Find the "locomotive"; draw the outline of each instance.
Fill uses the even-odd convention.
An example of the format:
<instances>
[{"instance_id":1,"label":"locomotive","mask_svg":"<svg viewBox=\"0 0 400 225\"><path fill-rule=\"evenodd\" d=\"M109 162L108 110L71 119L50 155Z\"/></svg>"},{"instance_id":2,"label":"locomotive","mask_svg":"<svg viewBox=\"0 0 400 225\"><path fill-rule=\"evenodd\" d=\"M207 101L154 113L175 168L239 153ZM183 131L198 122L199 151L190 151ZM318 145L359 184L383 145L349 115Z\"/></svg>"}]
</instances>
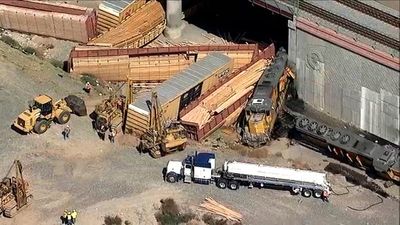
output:
<instances>
[{"instance_id":1,"label":"locomotive","mask_svg":"<svg viewBox=\"0 0 400 225\"><path fill-rule=\"evenodd\" d=\"M289 136L305 144L318 149L325 149L332 155L356 167L367 170L373 170L382 177L396 182L400 182L400 150L397 146L389 144L382 145L374 141L370 140L363 134L353 130L334 127L322 122L300 114L295 115L295 124Z\"/></svg>"},{"instance_id":2,"label":"locomotive","mask_svg":"<svg viewBox=\"0 0 400 225\"><path fill-rule=\"evenodd\" d=\"M288 56L286 51L284 48L280 48L270 66L262 72L263 73L254 90L253 95L249 100L244 111L244 115L239 126L241 134L241 140L243 144L256 148L269 143L271 140L271 134L278 116L281 111L285 101L289 84L294 77L294 75L287 66L288 60Z\"/></svg>"}]
</instances>

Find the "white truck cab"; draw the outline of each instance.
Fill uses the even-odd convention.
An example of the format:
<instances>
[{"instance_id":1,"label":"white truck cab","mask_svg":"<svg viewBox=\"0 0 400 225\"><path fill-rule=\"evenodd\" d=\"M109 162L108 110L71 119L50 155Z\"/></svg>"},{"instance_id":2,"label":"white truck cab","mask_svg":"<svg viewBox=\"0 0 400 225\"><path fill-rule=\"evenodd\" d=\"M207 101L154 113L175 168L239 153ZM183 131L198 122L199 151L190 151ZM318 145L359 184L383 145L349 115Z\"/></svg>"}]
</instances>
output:
<instances>
[{"instance_id":1,"label":"white truck cab","mask_svg":"<svg viewBox=\"0 0 400 225\"><path fill-rule=\"evenodd\" d=\"M173 183L178 181L182 178L185 183L190 183L192 182L208 184L211 182L215 167L215 153L210 153L203 152L201 153L197 153L194 155L189 156L183 161L169 161L167 165L166 178L168 182Z\"/></svg>"}]
</instances>

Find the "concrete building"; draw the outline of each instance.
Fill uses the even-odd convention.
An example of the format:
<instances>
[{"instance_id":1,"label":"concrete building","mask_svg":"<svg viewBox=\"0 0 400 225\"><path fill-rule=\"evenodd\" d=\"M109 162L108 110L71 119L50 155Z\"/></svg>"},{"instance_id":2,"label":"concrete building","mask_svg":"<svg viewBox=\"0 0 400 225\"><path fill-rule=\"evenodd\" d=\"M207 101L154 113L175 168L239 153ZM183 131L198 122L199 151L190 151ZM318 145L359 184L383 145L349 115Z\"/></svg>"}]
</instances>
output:
<instances>
[{"instance_id":1,"label":"concrete building","mask_svg":"<svg viewBox=\"0 0 400 225\"><path fill-rule=\"evenodd\" d=\"M296 64L297 76L297 85L300 97L306 102L315 108L333 117L349 123L355 126L396 144L400 144L399 111L399 81L400 77L399 48L399 11L374 1L346 0L325 1L315 0L248 0L251 2L288 18L289 35L288 40L289 59Z\"/></svg>"}]
</instances>

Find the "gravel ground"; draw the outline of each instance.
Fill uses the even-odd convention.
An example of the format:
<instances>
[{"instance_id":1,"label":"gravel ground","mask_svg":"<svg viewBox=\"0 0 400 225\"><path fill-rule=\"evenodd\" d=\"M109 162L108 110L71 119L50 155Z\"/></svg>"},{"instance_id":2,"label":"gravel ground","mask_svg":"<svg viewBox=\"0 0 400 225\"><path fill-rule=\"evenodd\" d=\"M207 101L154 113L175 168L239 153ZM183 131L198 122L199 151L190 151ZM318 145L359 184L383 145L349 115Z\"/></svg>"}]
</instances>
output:
<instances>
[{"instance_id":1,"label":"gravel ground","mask_svg":"<svg viewBox=\"0 0 400 225\"><path fill-rule=\"evenodd\" d=\"M137 224L156 224L154 214L161 198L172 197L184 208L192 208L197 205L206 197L211 197L244 215L243 224L253 225L262 224L375 224L384 225L399 224L399 202L389 199L384 199L383 203L362 212L350 210L347 206L363 208L379 200L373 192L360 187L351 187L348 195L332 196L330 204L313 198L305 199L298 196L291 196L287 191L267 189L252 189L242 188L237 191L221 190L212 185L208 186L193 184L169 184L163 182L161 171L170 159L182 160L187 153L206 148L200 145L190 146L187 150L155 160L147 155L140 155L126 137L118 137L115 145L99 140L92 128L89 118L72 116L70 123L72 131L70 140L63 141L61 136L62 126L54 124L44 135L20 135L9 128L15 117L27 106L27 101L40 93L46 93L58 98L71 94L82 95L82 84L66 76L62 78L56 74L63 73L49 64L10 48L0 42L0 118L3 122L0 126L0 175L5 173L14 159L20 159L24 166L24 173L31 186L34 197L33 204L12 219L0 218L0 224L5 225L35 224L40 225L55 225L60 224L59 218L65 208L76 208L79 212L78 223L88 225L102 224L104 215L118 215ZM257 162L278 165L291 165L293 160L306 160L313 169L321 170L328 159L317 153L299 146L291 146L288 150L283 139L266 148L270 153L265 159L249 158L231 150L217 150L217 165L221 165L225 159ZM329 175L334 190L342 193L349 184L344 181L342 177ZM93 109L94 104L100 100L96 97L86 98L89 111ZM282 152L282 157L278 156L277 152Z\"/></svg>"}]
</instances>

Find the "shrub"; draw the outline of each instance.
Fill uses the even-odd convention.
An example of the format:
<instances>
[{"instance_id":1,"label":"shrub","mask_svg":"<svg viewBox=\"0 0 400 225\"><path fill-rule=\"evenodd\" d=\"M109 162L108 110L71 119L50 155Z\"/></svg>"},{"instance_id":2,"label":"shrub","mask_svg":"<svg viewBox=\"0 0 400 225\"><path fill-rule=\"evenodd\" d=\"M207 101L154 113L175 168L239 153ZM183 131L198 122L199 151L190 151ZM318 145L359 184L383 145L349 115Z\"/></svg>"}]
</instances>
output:
<instances>
[{"instance_id":1,"label":"shrub","mask_svg":"<svg viewBox=\"0 0 400 225\"><path fill-rule=\"evenodd\" d=\"M92 85L96 85L98 83L96 82L97 80L95 76L91 74L83 73L80 79L82 83L84 83L88 82Z\"/></svg>"},{"instance_id":2,"label":"shrub","mask_svg":"<svg viewBox=\"0 0 400 225\"><path fill-rule=\"evenodd\" d=\"M103 225L122 225L122 221L123 221L117 214L116 216L112 217L114 216L105 216L104 223ZM131 225L133 224L129 221L125 220L124 223L124 225Z\"/></svg>"},{"instance_id":3,"label":"shrub","mask_svg":"<svg viewBox=\"0 0 400 225\"><path fill-rule=\"evenodd\" d=\"M159 211L155 215L157 222L162 225L177 225L182 223L186 223L195 218L194 214L190 212L186 213L180 213L178 206L172 198L168 198L166 199L162 199L161 202L161 207Z\"/></svg>"},{"instance_id":4,"label":"shrub","mask_svg":"<svg viewBox=\"0 0 400 225\"><path fill-rule=\"evenodd\" d=\"M21 46L16 40L9 36L3 35L5 36L1 36L0 39L2 41L12 47L16 49L21 49Z\"/></svg>"},{"instance_id":5,"label":"shrub","mask_svg":"<svg viewBox=\"0 0 400 225\"><path fill-rule=\"evenodd\" d=\"M27 46L29 47L25 47L22 49L24 53L32 55L39 55L37 50L34 48Z\"/></svg>"},{"instance_id":6,"label":"shrub","mask_svg":"<svg viewBox=\"0 0 400 225\"><path fill-rule=\"evenodd\" d=\"M118 216L113 216L115 217L110 216L106 216L104 220L104 224L102 225L122 225L122 219Z\"/></svg>"},{"instance_id":7,"label":"shrub","mask_svg":"<svg viewBox=\"0 0 400 225\"><path fill-rule=\"evenodd\" d=\"M62 61L55 59L50 59L50 63L55 67L63 69L64 65L63 61Z\"/></svg>"},{"instance_id":8,"label":"shrub","mask_svg":"<svg viewBox=\"0 0 400 225\"><path fill-rule=\"evenodd\" d=\"M213 216L209 214L204 214L202 218L202 219L205 224L212 225L227 225L228 223L229 222L225 219L218 219Z\"/></svg>"}]
</instances>

